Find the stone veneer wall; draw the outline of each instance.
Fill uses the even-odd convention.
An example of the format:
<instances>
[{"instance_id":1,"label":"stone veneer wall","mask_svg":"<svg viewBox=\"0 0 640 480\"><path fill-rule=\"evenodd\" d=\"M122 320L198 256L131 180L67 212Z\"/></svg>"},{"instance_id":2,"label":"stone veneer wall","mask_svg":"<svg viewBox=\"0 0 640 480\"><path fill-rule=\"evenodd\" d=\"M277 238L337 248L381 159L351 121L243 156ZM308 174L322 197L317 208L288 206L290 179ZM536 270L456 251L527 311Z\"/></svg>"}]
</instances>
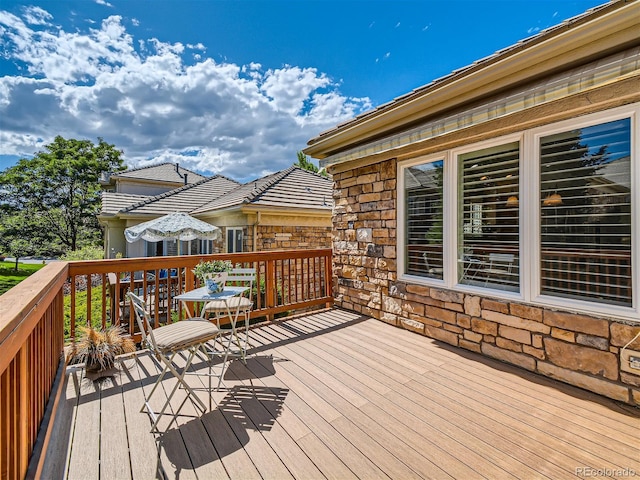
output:
<instances>
[{"instance_id":1,"label":"stone veneer wall","mask_svg":"<svg viewBox=\"0 0 640 480\"><path fill-rule=\"evenodd\" d=\"M331 227L305 226L277 226L259 225L257 228L257 250L261 251L296 248L303 249L330 248L331 244Z\"/></svg>"},{"instance_id":2,"label":"stone veneer wall","mask_svg":"<svg viewBox=\"0 0 640 480\"><path fill-rule=\"evenodd\" d=\"M620 371L620 349L640 330L640 325L631 326L616 321L425 286L397 280L396 255L396 160L391 160L333 175L335 208L333 217L334 283L335 305L370 316L399 327L518 366L543 375L563 381L623 402L640 405L640 376Z\"/></svg>"}]
</instances>

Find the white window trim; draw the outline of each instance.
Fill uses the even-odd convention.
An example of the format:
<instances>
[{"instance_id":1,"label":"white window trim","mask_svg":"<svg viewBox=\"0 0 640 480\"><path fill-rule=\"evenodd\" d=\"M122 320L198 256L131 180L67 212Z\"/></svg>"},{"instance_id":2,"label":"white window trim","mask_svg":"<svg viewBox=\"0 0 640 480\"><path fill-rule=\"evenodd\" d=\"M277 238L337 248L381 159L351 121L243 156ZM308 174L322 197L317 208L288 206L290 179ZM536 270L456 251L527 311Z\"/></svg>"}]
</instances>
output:
<instances>
[{"instance_id":1,"label":"white window trim","mask_svg":"<svg viewBox=\"0 0 640 480\"><path fill-rule=\"evenodd\" d=\"M398 252L402 252L402 255L397 255L397 272L406 272L406 267L404 247L406 243L405 213L406 215L405 202L406 204L404 170L415 165L439 161L443 161L444 177L444 183L447 184L447 177L448 163L447 156L441 154L416 157L402 164L398 164L396 173L398 194L397 211L397 218L398 218L396 239L397 243L396 247ZM399 278L417 283L424 283L444 287L447 274L445 267L442 280L433 278L407 274L398 275ZM443 202L443 238L446 238L447 208L446 188L445 187ZM448 242L443 242L443 265L448 266L447 258Z\"/></svg>"},{"instance_id":2,"label":"white window trim","mask_svg":"<svg viewBox=\"0 0 640 480\"><path fill-rule=\"evenodd\" d=\"M235 232L240 231L243 235L243 227L227 227L226 230L226 237L225 242L226 252L224 253L244 253L242 252L231 252L229 250L228 236L230 231L234 231ZM234 246L235 248L236 235L238 234L234 233Z\"/></svg>"},{"instance_id":3,"label":"white window trim","mask_svg":"<svg viewBox=\"0 0 640 480\"><path fill-rule=\"evenodd\" d=\"M529 303L541 307L566 309L577 313L598 314L608 317L639 322L640 304L640 102L563 121L442 152L413 158L397 164L397 234L396 243L398 280L482 296ZM539 153L537 145L541 137L564 131L617 120L630 117L631 125L631 216L632 230L631 261L633 306L627 307L544 295L540 294L539 278L540 246L540 202ZM458 155L514 141L520 141L520 246L520 293L459 284L457 280L458 214L457 210L458 196ZM444 165L443 233L443 259L444 265L443 280L405 274L405 192L404 169L415 165L443 159Z\"/></svg>"},{"instance_id":4,"label":"white window trim","mask_svg":"<svg viewBox=\"0 0 640 480\"><path fill-rule=\"evenodd\" d=\"M532 252L529 260L533 264L529 266L530 284L526 297L529 302L548 307L560 307L587 313L595 313L638 321L639 305L638 268L638 252L640 245L640 210L637 206L639 201L640 175L638 148L638 121L640 106L636 104L596 113L536 128L526 132L526 142L530 145L529 173L535 192L535 200L527 205L529 216L536 221L527 222L533 231L526 239L525 248ZM540 263L540 200L540 154L538 146L541 137L574 129L620 120L630 117L631 147L630 165L631 171L631 222L632 226L631 261L632 283L632 307L626 307L552 296L542 294L540 290L540 271L537 267Z\"/></svg>"}]
</instances>

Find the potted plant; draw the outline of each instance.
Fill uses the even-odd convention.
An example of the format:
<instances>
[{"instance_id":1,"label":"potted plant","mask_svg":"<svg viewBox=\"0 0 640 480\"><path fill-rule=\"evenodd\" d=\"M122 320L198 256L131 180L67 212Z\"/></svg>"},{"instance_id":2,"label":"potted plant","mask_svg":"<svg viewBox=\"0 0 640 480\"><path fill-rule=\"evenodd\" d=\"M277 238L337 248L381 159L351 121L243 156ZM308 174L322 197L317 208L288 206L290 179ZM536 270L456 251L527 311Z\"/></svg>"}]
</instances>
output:
<instances>
[{"instance_id":1,"label":"potted plant","mask_svg":"<svg viewBox=\"0 0 640 480\"><path fill-rule=\"evenodd\" d=\"M227 260L212 260L198 263L193 270L194 275L199 279L200 283L205 285L209 293L218 293L224 290L224 286L227 279L228 273L232 270L233 266L231 262Z\"/></svg>"},{"instance_id":2,"label":"potted plant","mask_svg":"<svg viewBox=\"0 0 640 480\"><path fill-rule=\"evenodd\" d=\"M133 340L128 336L124 336L124 330L119 326L113 326L103 330L98 330L91 327L79 327L83 334L73 345L68 356L70 364L85 363L86 370L90 373L101 373L106 372L114 368L116 356L127 353L136 352L136 346Z\"/></svg>"}]
</instances>

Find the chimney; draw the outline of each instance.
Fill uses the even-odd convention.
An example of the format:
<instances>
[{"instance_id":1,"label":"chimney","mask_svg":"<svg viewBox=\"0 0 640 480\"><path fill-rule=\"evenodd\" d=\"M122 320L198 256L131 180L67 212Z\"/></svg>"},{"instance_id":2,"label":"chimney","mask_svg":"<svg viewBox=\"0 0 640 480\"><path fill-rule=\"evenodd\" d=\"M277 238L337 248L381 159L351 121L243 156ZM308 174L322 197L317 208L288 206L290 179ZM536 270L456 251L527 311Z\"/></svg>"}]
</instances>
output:
<instances>
[{"instance_id":1,"label":"chimney","mask_svg":"<svg viewBox=\"0 0 640 480\"><path fill-rule=\"evenodd\" d=\"M186 172L184 175L184 185L187 185L188 183L187 178L188 174Z\"/></svg>"},{"instance_id":2,"label":"chimney","mask_svg":"<svg viewBox=\"0 0 640 480\"><path fill-rule=\"evenodd\" d=\"M179 163L176 163L175 165L175 169L178 174L179 172Z\"/></svg>"}]
</instances>

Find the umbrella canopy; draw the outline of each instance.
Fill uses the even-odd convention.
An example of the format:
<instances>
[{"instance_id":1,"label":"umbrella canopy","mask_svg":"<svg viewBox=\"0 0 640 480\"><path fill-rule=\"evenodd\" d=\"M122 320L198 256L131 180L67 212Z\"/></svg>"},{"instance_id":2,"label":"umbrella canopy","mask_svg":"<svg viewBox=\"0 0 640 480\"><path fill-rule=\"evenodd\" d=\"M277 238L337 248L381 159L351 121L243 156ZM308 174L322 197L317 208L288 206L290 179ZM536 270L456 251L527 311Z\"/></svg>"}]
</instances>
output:
<instances>
[{"instance_id":1,"label":"umbrella canopy","mask_svg":"<svg viewBox=\"0 0 640 480\"><path fill-rule=\"evenodd\" d=\"M156 242L169 239L174 239L182 241L189 241L197 239L202 239L215 240L221 238L221 231L218 227L214 226L181 212L176 212L125 229L125 237L128 242L132 243L140 239L142 239L152 242Z\"/></svg>"}]
</instances>

